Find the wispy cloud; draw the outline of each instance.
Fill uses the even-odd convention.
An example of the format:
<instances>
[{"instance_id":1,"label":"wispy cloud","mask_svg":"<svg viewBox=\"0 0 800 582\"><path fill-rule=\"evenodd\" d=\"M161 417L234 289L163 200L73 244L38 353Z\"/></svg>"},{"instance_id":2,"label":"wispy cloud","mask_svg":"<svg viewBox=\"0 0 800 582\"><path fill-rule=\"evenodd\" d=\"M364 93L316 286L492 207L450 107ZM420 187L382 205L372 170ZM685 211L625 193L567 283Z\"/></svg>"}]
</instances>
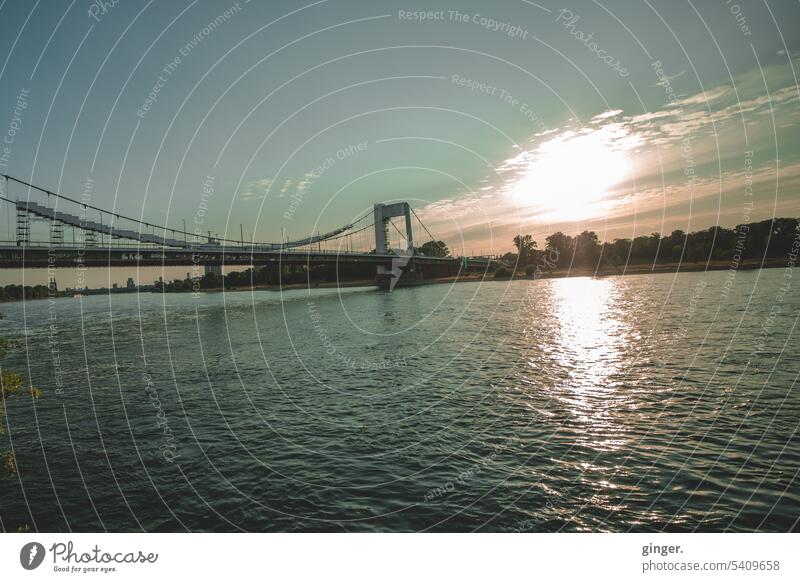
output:
<instances>
[{"instance_id":1,"label":"wispy cloud","mask_svg":"<svg viewBox=\"0 0 800 582\"><path fill-rule=\"evenodd\" d=\"M681 77L686 74L686 70L683 70L671 76L666 76L661 80L649 86L653 87L664 86Z\"/></svg>"},{"instance_id":2,"label":"wispy cloud","mask_svg":"<svg viewBox=\"0 0 800 582\"><path fill-rule=\"evenodd\" d=\"M610 110L599 114L592 117L591 121L597 123L618 116L624 112L622 109L617 109L615 110Z\"/></svg>"},{"instance_id":3,"label":"wispy cloud","mask_svg":"<svg viewBox=\"0 0 800 582\"><path fill-rule=\"evenodd\" d=\"M263 178L246 182L237 195L240 200L244 201L259 200L263 200L273 184L273 180L268 178Z\"/></svg>"}]
</instances>

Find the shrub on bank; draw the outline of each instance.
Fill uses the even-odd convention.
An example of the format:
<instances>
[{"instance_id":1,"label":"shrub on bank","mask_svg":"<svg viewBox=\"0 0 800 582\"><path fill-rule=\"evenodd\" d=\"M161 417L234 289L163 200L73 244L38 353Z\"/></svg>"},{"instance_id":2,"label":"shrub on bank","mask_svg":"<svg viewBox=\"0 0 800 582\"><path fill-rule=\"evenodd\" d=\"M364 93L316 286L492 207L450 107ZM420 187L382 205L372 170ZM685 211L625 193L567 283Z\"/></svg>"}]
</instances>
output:
<instances>
[{"instance_id":1,"label":"shrub on bank","mask_svg":"<svg viewBox=\"0 0 800 582\"><path fill-rule=\"evenodd\" d=\"M494 274L494 278L497 279L512 278L513 274L512 270L504 266L500 266L495 270Z\"/></svg>"}]
</instances>

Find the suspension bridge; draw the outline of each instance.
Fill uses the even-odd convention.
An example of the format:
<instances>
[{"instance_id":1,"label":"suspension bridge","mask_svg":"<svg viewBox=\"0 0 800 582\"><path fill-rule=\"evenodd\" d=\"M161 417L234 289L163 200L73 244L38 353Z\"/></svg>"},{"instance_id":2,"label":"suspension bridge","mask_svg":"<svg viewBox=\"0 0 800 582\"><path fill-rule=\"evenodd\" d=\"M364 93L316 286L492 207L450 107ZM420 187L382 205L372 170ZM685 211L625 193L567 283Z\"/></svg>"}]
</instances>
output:
<instances>
[{"instance_id":1,"label":"suspension bridge","mask_svg":"<svg viewBox=\"0 0 800 582\"><path fill-rule=\"evenodd\" d=\"M4 187L0 200L6 215L7 235L0 242L0 269L41 268L180 266L202 266L205 273L221 273L224 266L248 266L279 270L284 266L306 268L324 265L335 267L338 278L361 278L374 275L379 285L391 287L461 274L493 271L496 265L492 257L438 256L439 240L431 233L408 202L376 203L372 209L351 222L323 233L311 233L299 239L264 242L246 240L241 225L239 240L216 236L213 232L187 231L184 220L182 228L160 225L97 207L86 201L63 195L6 174L1 174ZM12 189L17 190L17 198L12 198Z\"/></svg>"}]
</instances>

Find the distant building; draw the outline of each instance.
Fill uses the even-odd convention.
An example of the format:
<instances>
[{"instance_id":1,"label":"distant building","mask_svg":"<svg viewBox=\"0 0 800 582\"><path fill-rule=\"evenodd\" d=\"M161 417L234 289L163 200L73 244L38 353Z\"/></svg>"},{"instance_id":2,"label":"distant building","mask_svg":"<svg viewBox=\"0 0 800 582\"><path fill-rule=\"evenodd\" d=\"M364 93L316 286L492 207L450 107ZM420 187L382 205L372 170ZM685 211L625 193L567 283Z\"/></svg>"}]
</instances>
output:
<instances>
[{"instance_id":1,"label":"distant building","mask_svg":"<svg viewBox=\"0 0 800 582\"><path fill-rule=\"evenodd\" d=\"M58 293L58 289L56 280L54 276L50 276L49 278L48 276L48 289L50 293L54 294Z\"/></svg>"},{"instance_id":2,"label":"distant building","mask_svg":"<svg viewBox=\"0 0 800 582\"><path fill-rule=\"evenodd\" d=\"M117 288L118 290L118 285L117 283L113 283L112 285L112 289L116 290Z\"/></svg>"},{"instance_id":3,"label":"distant building","mask_svg":"<svg viewBox=\"0 0 800 582\"><path fill-rule=\"evenodd\" d=\"M134 281L132 277L129 277L127 280L126 288L129 289L135 289L136 286Z\"/></svg>"}]
</instances>

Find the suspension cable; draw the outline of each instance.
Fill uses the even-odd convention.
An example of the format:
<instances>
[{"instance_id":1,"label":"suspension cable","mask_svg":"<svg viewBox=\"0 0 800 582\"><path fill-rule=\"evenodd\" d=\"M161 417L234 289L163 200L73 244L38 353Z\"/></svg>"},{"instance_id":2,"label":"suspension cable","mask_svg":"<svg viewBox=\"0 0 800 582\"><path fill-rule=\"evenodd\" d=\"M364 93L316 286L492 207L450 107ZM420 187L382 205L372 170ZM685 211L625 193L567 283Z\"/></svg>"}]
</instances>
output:
<instances>
[{"instance_id":1,"label":"suspension cable","mask_svg":"<svg viewBox=\"0 0 800 582\"><path fill-rule=\"evenodd\" d=\"M403 240L407 240L405 235L401 232L391 219L389 219L389 222L398 233L403 239Z\"/></svg>"},{"instance_id":2,"label":"suspension cable","mask_svg":"<svg viewBox=\"0 0 800 582\"><path fill-rule=\"evenodd\" d=\"M126 220L142 226L160 230L164 232L162 238L166 239L167 232L177 235L184 235L198 237L197 233L156 224L119 214L110 212L104 209L46 189L6 174L2 173L6 183L6 193L8 193L8 181L10 180L48 195L52 195L58 199L63 199L86 208L94 210L112 217L111 227L113 231L113 218ZM350 234L368 229L371 225L352 232L352 227L369 217L372 211L368 211L350 224ZM254 242L254 246L265 245L278 245L285 249L287 243L283 241L281 243L261 242ZM224 243L241 244L238 240L216 237L215 240ZM346 235L346 233L341 233L331 237L318 239L318 241L329 240L334 240ZM18 202L0 196L4 200L16 205Z\"/></svg>"},{"instance_id":3,"label":"suspension cable","mask_svg":"<svg viewBox=\"0 0 800 582\"><path fill-rule=\"evenodd\" d=\"M435 242L436 240L435 238L424 224L416 213L413 208L410 208L411 211L431 239L431 240Z\"/></svg>"}]
</instances>

